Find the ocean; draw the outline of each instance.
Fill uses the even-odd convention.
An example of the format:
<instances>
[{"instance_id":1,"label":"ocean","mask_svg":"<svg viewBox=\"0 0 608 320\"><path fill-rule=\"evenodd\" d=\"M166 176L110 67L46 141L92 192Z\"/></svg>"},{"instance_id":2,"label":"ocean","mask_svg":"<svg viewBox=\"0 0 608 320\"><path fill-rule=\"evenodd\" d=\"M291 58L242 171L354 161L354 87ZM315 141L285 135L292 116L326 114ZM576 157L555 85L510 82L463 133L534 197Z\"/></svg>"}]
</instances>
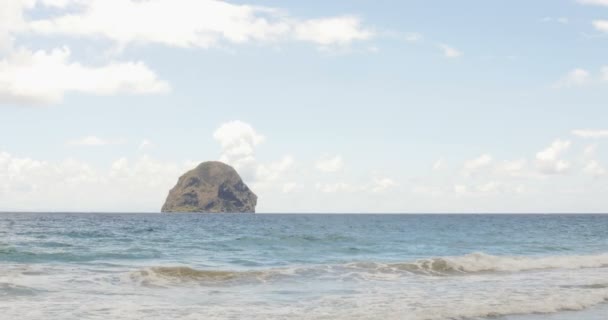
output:
<instances>
[{"instance_id":1,"label":"ocean","mask_svg":"<svg viewBox=\"0 0 608 320\"><path fill-rule=\"evenodd\" d=\"M0 320L55 319L59 320L114 319L372 319L437 320L452 319L537 320L608 320L608 215L324 215L252 214L230 215L176 214L10 213L2 213L0 217Z\"/></svg>"}]
</instances>

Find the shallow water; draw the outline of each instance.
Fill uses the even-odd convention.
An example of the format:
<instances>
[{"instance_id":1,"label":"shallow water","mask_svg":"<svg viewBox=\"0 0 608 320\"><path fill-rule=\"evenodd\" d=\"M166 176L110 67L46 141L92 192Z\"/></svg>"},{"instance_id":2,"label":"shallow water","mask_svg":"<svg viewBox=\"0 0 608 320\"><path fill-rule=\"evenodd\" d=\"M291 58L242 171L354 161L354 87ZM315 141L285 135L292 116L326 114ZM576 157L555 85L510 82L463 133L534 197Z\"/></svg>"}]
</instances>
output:
<instances>
[{"instance_id":1,"label":"shallow water","mask_svg":"<svg viewBox=\"0 0 608 320\"><path fill-rule=\"evenodd\" d=\"M0 213L0 314L9 319L315 319L476 319L527 320L604 319L608 294L608 216L591 215L274 215L116 214Z\"/></svg>"}]
</instances>

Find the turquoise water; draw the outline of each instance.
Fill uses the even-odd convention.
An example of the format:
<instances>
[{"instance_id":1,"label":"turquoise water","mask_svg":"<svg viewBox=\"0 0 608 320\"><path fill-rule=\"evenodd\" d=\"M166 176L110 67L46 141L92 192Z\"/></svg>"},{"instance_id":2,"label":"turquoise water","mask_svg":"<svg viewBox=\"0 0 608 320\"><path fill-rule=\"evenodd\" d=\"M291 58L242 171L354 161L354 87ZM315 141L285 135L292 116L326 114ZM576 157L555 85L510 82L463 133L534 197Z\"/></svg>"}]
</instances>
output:
<instances>
[{"instance_id":1,"label":"turquoise water","mask_svg":"<svg viewBox=\"0 0 608 320\"><path fill-rule=\"evenodd\" d=\"M487 319L524 320L605 319L608 311L608 216L591 215L215 215L7 213L0 215L0 319L384 319Z\"/></svg>"}]
</instances>

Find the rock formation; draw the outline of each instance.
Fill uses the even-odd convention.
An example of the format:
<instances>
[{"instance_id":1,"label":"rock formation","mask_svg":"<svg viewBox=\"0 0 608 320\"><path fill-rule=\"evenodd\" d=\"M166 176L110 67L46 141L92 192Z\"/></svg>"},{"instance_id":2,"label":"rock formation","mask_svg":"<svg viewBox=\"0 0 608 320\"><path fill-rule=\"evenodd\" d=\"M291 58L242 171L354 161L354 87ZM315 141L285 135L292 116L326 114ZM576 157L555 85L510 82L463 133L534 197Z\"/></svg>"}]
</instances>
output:
<instances>
[{"instance_id":1,"label":"rock formation","mask_svg":"<svg viewBox=\"0 0 608 320\"><path fill-rule=\"evenodd\" d=\"M212 213L254 213L257 202L257 197L244 183L234 168L223 163L214 161L202 163L194 169L186 173L180 177L175 187L171 189L165 203L162 208L161 212L189 212Z\"/></svg>"}]
</instances>

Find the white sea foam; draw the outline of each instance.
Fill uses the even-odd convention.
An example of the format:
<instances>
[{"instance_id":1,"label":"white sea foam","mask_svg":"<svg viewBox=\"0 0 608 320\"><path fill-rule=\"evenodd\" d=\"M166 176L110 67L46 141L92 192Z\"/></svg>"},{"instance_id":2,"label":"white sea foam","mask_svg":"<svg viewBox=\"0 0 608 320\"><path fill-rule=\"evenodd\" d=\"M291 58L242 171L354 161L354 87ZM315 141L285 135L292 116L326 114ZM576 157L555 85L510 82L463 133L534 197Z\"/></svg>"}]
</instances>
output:
<instances>
[{"instance_id":1,"label":"white sea foam","mask_svg":"<svg viewBox=\"0 0 608 320\"><path fill-rule=\"evenodd\" d=\"M426 259L422 259L411 262L395 263L352 263L347 265L351 267L365 269L370 269L388 272L406 271L407 272L440 275L475 273L482 272L513 272L544 269L566 269L597 268L608 267L608 254L565 256L526 257L522 256L498 256L481 253L474 253L461 256L443 257Z\"/></svg>"},{"instance_id":2,"label":"white sea foam","mask_svg":"<svg viewBox=\"0 0 608 320\"><path fill-rule=\"evenodd\" d=\"M341 278L386 275L391 279L390 275L406 276L414 275L444 276L496 272L517 272L537 270L566 269L601 268L608 267L608 254L568 256L527 257L523 256L498 256L481 253L472 253L461 256L440 257L416 260L411 262L386 263L372 262L356 262L343 264L325 265L311 265L266 269L241 271L229 270L209 270L197 269L185 266L160 266L144 268L130 273L130 278L135 281L146 285L194 282L213 284L224 283L239 283L239 281L262 281L279 280L291 277L308 277L333 276Z\"/></svg>"},{"instance_id":3,"label":"white sea foam","mask_svg":"<svg viewBox=\"0 0 608 320\"><path fill-rule=\"evenodd\" d=\"M582 310L608 301L608 255L530 257L498 256L475 253L470 255L426 259L395 263L362 262L330 265L310 265L250 270L209 270L184 266L108 267L101 271L73 265L44 267L37 265L17 265L0 271L0 283L11 296L0 297L0 314L7 319L33 320L43 318L68 320L93 319L176 319L333 319L433 320L472 319L518 314L551 313L566 310ZM31 308L32 294L36 296L36 308Z\"/></svg>"},{"instance_id":4,"label":"white sea foam","mask_svg":"<svg viewBox=\"0 0 608 320\"><path fill-rule=\"evenodd\" d=\"M279 270L257 271L210 270L205 270L197 269L185 266L157 266L155 267L149 267L130 272L128 274L128 279L140 285L154 287L154 286L165 287L175 285L192 284L215 285L242 284L246 282L264 282L268 278L279 274Z\"/></svg>"}]
</instances>

